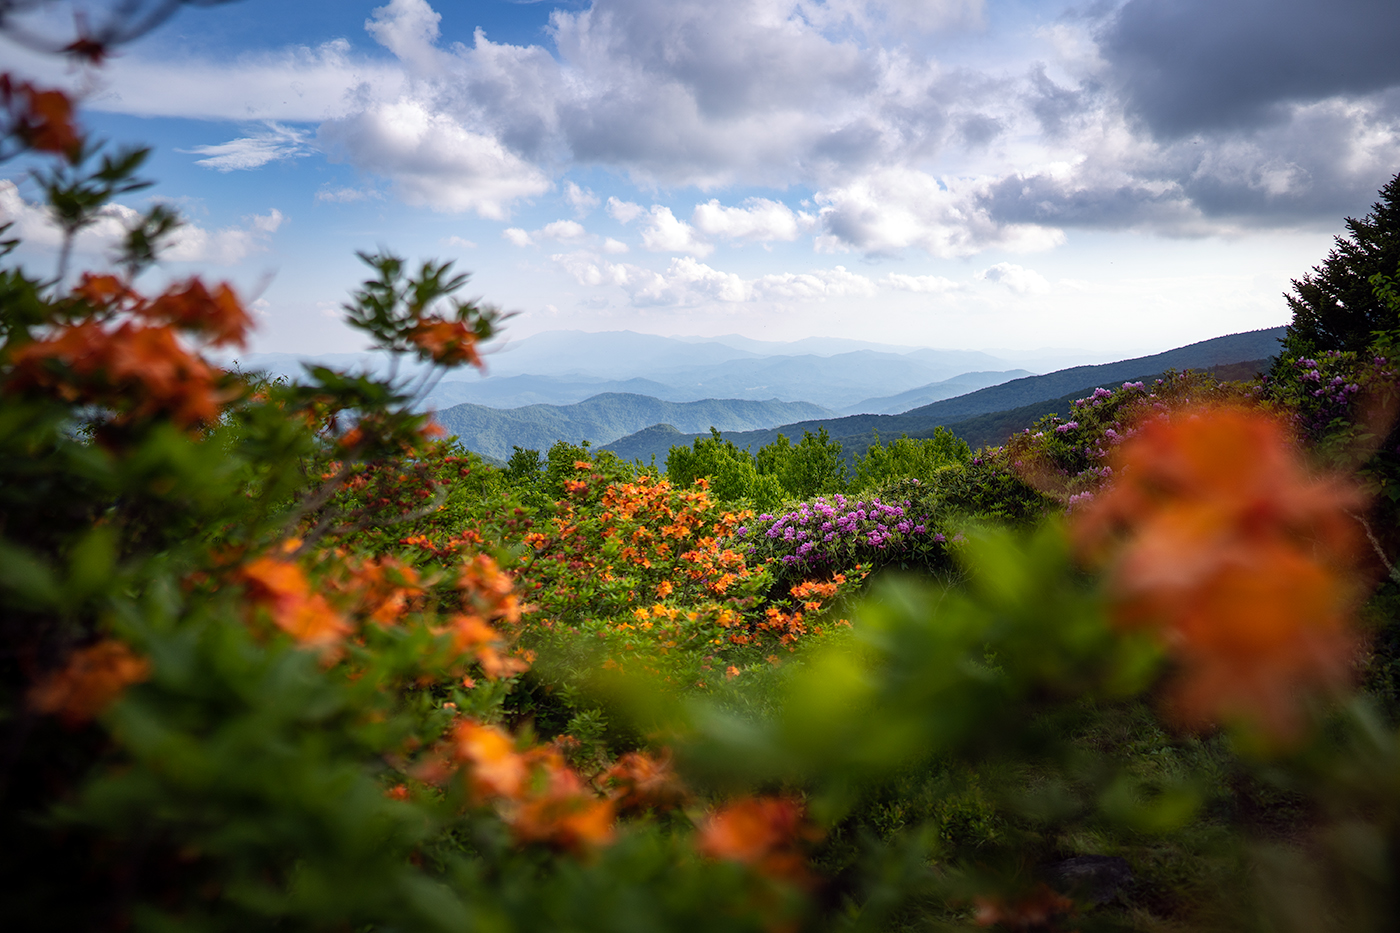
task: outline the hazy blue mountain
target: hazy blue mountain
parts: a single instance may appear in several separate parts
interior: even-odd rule
[[[660,370],[644,359],[632,362],[633,376],[625,381],[582,373],[544,375],[537,374],[493,375],[485,379],[464,373],[457,379],[440,381],[429,401],[429,408],[467,401],[502,408],[536,403],[571,404],[599,392],[630,392],[678,402],[720,398],[761,400],[808,401],[837,411],[874,396],[889,396],[975,371],[1005,370],[1009,368],[991,356],[949,350],[951,363],[938,362],[941,351],[900,354],[866,349],[826,356],[813,354],[749,357],[713,362],[674,364]]]
[[[1058,366],[1012,361],[1036,357],[1006,353],[1006,358],[988,352],[906,347],[842,338],[813,337],[795,341],[765,341],[734,335],[715,338],[655,336],[624,331],[596,333],[556,331],[489,344],[485,350],[487,376],[467,368],[447,372],[422,407],[438,409],[466,402],[504,408],[536,404],[571,405],[598,393],[622,392],[681,402],[718,398],[806,400],[841,412],[871,398],[887,398],[970,372],[1006,371],[1015,368],[1041,373]],[[300,378],[303,360],[335,368],[384,374],[391,363],[384,354],[364,353],[325,354],[311,357],[278,353],[240,355],[240,368]],[[1035,351],[1047,359],[1098,360],[1090,351]],[[416,365],[400,361],[400,375],[414,372]],[[933,395],[911,400],[910,406],[935,399]]]
[[[955,377],[905,391],[896,395],[877,398],[870,398],[840,410],[840,414],[897,414],[932,402],[954,397],[982,388],[1033,375],[1023,368],[1001,372],[976,372],[964,373]]]
[[[861,350],[829,356],[804,355],[735,360],[708,366],[688,366],[651,377],[675,387],[718,398],[776,398],[794,401],[803,400],[837,410],[872,396],[890,395],[962,374],[968,369],[904,354]],[[977,369],[1006,368],[988,356]]]
[[[861,350],[871,350],[901,354],[908,353],[920,348],[911,346],[889,344],[845,338],[819,337],[809,337],[794,341],[773,341],[756,339],[737,334],[730,334],[711,338],[691,337],[678,337],[674,339],[690,342],[714,342],[748,351],[761,356],[786,355],[809,355],[826,356]]]
[[[674,402],[699,401],[702,396],[649,379],[607,380],[583,376],[569,378],[535,375],[517,375],[467,381],[442,381],[425,397],[424,408],[440,410],[462,403],[473,403],[494,408],[507,409],[539,404],[570,405],[603,393],[618,393],[642,395]]]
[[[625,379],[667,372],[679,367],[713,365],[736,359],[756,358],[759,354],[712,341],[690,343],[672,338],[624,331],[594,333],[579,331],[550,331],[517,340],[508,339],[498,347],[490,347],[484,357],[490,372],[503,375],[548,374],[563,376],[582,374],[609,379]]]
[[[1076,367],[1045,375],[1022,378],[916,408],[900,414],[862,414],[838,418],[814,419],[763,430],[725,433],[725,438],[752,451],[775,441],[780,433],[795,441],[806,431],[815,432],[823,427],[845,446],[847,453],[864,452],[877,433],[887,440],[907,433],[911,437],[929,436],[936,426],[952,426],[976,416],[1015,409],[1114,384],[1149,377],[1169,369],[1203,369],[1250,360],[1260,360],[1275,355],[1285,328],[1278,327],[1206,340],[1164,353],[1106,364]],[[674,438],[673,443],[691,444],[699,432]],[[667,450],[645,450],[643,460],[655,453],[662,460]],[[639,447],[631,438],[622,438],[630,451]]]
[[[734,399],[674,403],[639,395],[605,393],[568,406],[532,405],[510,409],[499,409],[467,403],[437,411],[436,420],[469,449],[487,456],[508,459],[514,446],[544,450],[560,439],[579,444],[585,439],[599,446],[662,420],[688,433],[707,433],[712,425],[721,430],[751,430],[799,418],[829,416],[834,413],[806,402],[761,401]]]

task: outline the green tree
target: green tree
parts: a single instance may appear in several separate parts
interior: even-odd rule
[[[805,431],[801,441],[793,446],[786,436],[780,434],[775,442],[760,449],[756,459],[759,473],[776,477],[789,498],[806,499],[819,495],[843,492],[847,485],[847,470],[841,443],[828,436],[826,428],[822,427],[816,435]]]
[[[720,501],[733,502],[747,500],[761,510],[775,509],[785,496],[777,476],[760,474],[752,454],[724,439],[717,429],[711,428],[711,437],[697,438],[691,447],[678,446],[671,448],[666,461],[666,473],[673,485],[686,488],[702,477],[709,481],[711,493]]]
[[[1284,357],[1307,357],[1326,350],[1363,350],[1370,345],[1373,333],[1394,328],[1394,316],[1371,280],[1376,275],[1392,276],[1400,264],[1400,173],[1379,190],[1380,199],[1365,218],[1345,220],[1350,235],[1335,237],[1335,247],[1324,262],[1293,283],[1292,292],[1285,295],[1294,316],[1284,342]]]
[[[928,483],[939,471],[971,460],[972,452],[967,443],[943,426],[938,426],[932,438],[912,439],[905,435],[886,445],[881,444],[878,434],[864,457],[857,456],[856,472],[851,484],[853,492],[873,489],[895,480],[914,478]]]

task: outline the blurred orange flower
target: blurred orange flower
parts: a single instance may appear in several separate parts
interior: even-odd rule
[[[613,801],[596,797],[587,789],[577,774],[568,767],[557,750],[537,747],[530,754],[538,770],[534,784],[516,807],[507,809],[507,818],[517,839],[522,842],[542,842],[558,848],[576,851],[612,842],[615,815]]]
[[[749,865],[768,876],[799,882],[807,879],[805,860],[799,848],[801,842],[814,836],[813,829],[805,824],[802,807],[790,799],[775,797],[746,797],[734,801],[711,813],[701,826],[697,845],[700,852],[711,858],[735,861]]]
[[[602,781],[611,788],[611,796],[620,811],[669,810],[679,806],[688,798],[688,792],[673,769],[669,752],[658,758],[643,752],[625,753],[605,774]]]
[[[1358,592],[1353,568],[1358,542],[1356,523],[1346,513],[1364,504],[1358,490],[1342,481],[1312,477],[1298,458],[1288,429],[1275,417],[1238,405],[1183,410],[1145,422],[1115,453],[1115,484],[1075,517],[1073,535],[1082,554],[1111,565],[1116,618],[1122,626],[1154,628],[1180,667],[1169,697],[1170,712],[1184,725],[1198,727],[1242,717],[1281,740],[1297,734],[1300,727],[1300,694],[1307,690],[1334,690],[1346,684],[1358,641],[1348,622]]]
[[[453,758],[469,767],[468,780],[474,796],[479,800],[494,797],[516,798],[521,792],[529,775],[526,760],[516,750],[514,740],[500,729],[468,720],[456,725],[451,738]]]
[[[476,348],[478,341],[476,334],[466,323],[446,320],[439,317],[427,316],[417,323],[409,333],[409,340],[434,362],[446,366],[455,366],[467,363],[479,369],[485,368]]]
[[[62,92],[55,90],[40,90],[26,82],[15,82],[7,72],[0,76],[0,105],[8,111],[5,132],[13,134],[33,149],[74,158],[83,143],[73,122],[73,107],[70,99]]]
[[[108,639],[73,652],[63,669],[50,674],[30,691],[29,700],[33,708],[41,713],[56,714],[67,724],[76,725],[94,718],[131,685],[146,680],[150,674],[149,661],[134,654],[125,643]]]
[[[334,647],[348,632],[350,627],[320,593],[312,593],[309,583],[300,567],[292,562],[262,556],[241,567],[239,575],[247,587],[253,603],[266,607],[275,624],[304,646]]]

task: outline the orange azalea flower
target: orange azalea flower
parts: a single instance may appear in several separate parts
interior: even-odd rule
[[[245,346],[247,333],[252,327],[252,321],[227,283],[221,283],[211,294],[199,279],[193,277],[181,287],[173,286],[148,305],[139,309],[140,315],[152,321],[171,324],[186,330],[207,336],[211,344]]]
[[[467,363],[479,369],[485,369],[476,348],[478,338],[475,332],[464,322],[446,320],[440,317],[428,316],[419,321],[408,334],[409,340],[438,365],[455,366]]]
[[[1244,717],[1280,740],[1296,735],[1300,726],[1299,691],[1337,689],[1346,684],[1358,641],[1348,622],[1357,593],[1353,572],[1359,535],[1347,512],[1362,505],[1358,491],[1337,481],[1312,478],[1297,458],[1287,429],[1276,419],[1251,409],[1234,406],[1185,410],[1147,422],[1115,452],[1116,483],[1076,516],[1073,534],[1083,554],[1112,563],[1116,619],[1120,625],[1155,629],[1181,667],[1170,696],[1171,713],[1183,724],[1196,727]]]
[[[108,639],[73,652],[62,669],[49,675],[30,691],[29,702],[34,709],[42,713],[56,714],[69,726],[77,725],[96,717],[123,693],[128,686],[146,680],[150,675],[150,661],[135,655],[124,642]]]
[[[240,569],[240,575],[254,603],[267,608],[274,623],[303,645],[329,647],[338,643],[349,631],[350,627],[319,593],[311,593],[310,585],[300,567],[291,562],[262,556]]]
[[[689,795],[673,768],[669,751],[657,758],[643,752],[631,752],[622,756],[603,776],[604,784],[611,788],[611,796],[618,809],[625,812],[640,812],[649,810],[664,811],[681,806]]]
[[[51,391],[68,401],[96,403],[123,411],[123,418],[167,415],[184,427],[216,420],[219,406],[228,397],[216,388],[216,372],[200,357],[183,349],[170,327],[145,327],[128,322],[109,330],[92,319],[57,331],[53,336],[24,345],[14,353],[8,389],[22,391],[38,389]]]
[[[74,158],[83,143],[73,122],[73,107],[70,99],[62,92],[55,90],[39,90],[27,82],[14,82],[8,73],[0,76],[0,105],[6,107],[9,124],[5,131],[12,133],[35,150],[67,156]]]
[[[371,620],[380,625],[390,625],[396,623],[414,602],[426,593],[416,569],[391,557],[346,561],[345,565],[350,573],[349,579],[341,586],[355,599],[355,611],[367,614]]]
[[[98,275],[88,272],[83,272],[79,284],[73,288],[73,295],[80,298],[97,309],[109,309],[124,300],[140,301],[140,296],[127,287],[121,279],[114,275]]]
[[[614,807],[612,800],[599,799],[588,791],[577,774],[568,767],[556,749],[538,748],[531,751],[531,757],[542,774],[543,788],[532,788],[508,814],[508,820],[517,839],[522,842],[541,842],[563,849],[577,851],[611,842],[613,837]]]
[[[805,881],[808,873],[798,843],[814,836],[812,829],[804,825],[802,806],[792,800],[772,797],[738,799],[711,813],[700,827],[698,846],[701,853],[711,858],[742,862],[769,876],[794,881]]]
[[[525,759],[516,751],[514,739],[500,729],[466,719],[455,726],[450,739],[453,759],[469,767],[468,780],[474,796],[479,800],[494,797],[516,798],[523,790],[528,775],[528,767]]]

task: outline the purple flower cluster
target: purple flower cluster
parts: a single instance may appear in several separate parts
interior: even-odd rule
[[[839,494],[802,503],[793,510],[779,515],[765,514],[758,516],[757,524],[736,529],[736,537],[748,542],[747,554],[777,556],[784,565],[803,564],[810,566],[846,566],[872,556],[869,552],[901,552],[922,544],[944,544],[944,534],[931,532],[929,517],[911,509],[911,502],[888,503],[876,498],[853,500]]]
[[[1111,390],[1099,387],[1088,397],[1074,400],[1072,404],[1077,408],[1081,408],[1087,406],[1096,407],[1101,405],[1114,394]]]
[[[1391,379],[1394,374],[1388,369],[1388,360],[1378,355],[1368,362],[1355,359],[1353,354],[1334,350],[1325,352],[1317,359],[1299,359],[1293,362],[1302,391],[1312,399],[1312,404],[1305,407],[1304,419],[1310,431],[1316,434],[1325,431],[1334,420],[1346,417],[1350,412],[1354,398],[1362,391],[1362,384],[1374,379]]]

